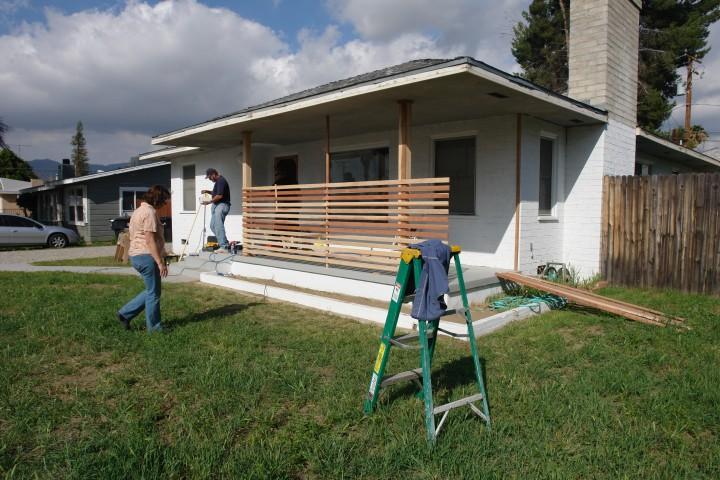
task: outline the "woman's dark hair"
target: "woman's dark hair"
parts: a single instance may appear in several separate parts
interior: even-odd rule
[[[155,208],[159,207],[166,203],[170,197],[170,193],[167,188],[161,185],[154,185],[144,194],[144,201],[146,202]]]

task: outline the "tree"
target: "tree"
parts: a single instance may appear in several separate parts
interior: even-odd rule
[[[684,128],[680,127],[672,129],[670,133],[670,139],[675,143],[680,144],[689,148],[694,149],[710,138],[706,130],[701,125],[693,125],[687,135]]]
[[[86,141],[83,132],[83,125],[81,121],[78,121],[76,128],[76,132],[71,141],[72,148],[73,146],[71,157],[74,167],[76,176],[82,176],[88,174],[88,154],[86,146]]]
[[[25,192],[27,193],[22,193],[17,196],[16,203],[19,207],[23,209],[25,216],[28,216],[28,210],[35,212],[36,206],[37,194],[33,193],[29,193]]]
[[[29,164],[19,157],[11,150],[5,146],[0,152],[0,177],[3,177],[17,180],[28,181],[37,177]]]
[[[563,92],[567,91],[568,69],[567,47],[569,35],[569,20],[566,15],[565,0],[533,0],[528,9],[522,13],[524,21],[519,23],[513,28],[514,36],[512,43],[512,53],[523,69],[523,76],[529,80],[555,92]]]
[[[7,146],[5,142],[4,136],[5,134],[8,130],[8,126],[0,118],[0,148],[6,148]]]
[[[689,57],[700,61],[708,52],[707,40],[710,26],[720,18],[720,0],[645,0],[640,15],[638,89],[638,125],[652,131],[658,131],[670,115],[681,78],[676,71],[687,64]],[[564,92],[567,88],[568,7],[571,0],[533,0],[527,12],[523,12],[523,21],[515,26],[512,53],[523,69],[524,77],[556,92]]]

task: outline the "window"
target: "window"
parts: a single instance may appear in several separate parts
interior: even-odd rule
[[[450,188],[449,211],[451,215],[475,215],[475,137],[471,138],[465,138],[435,141],[435,177],[450,177]]]
[[[638,176],[645,176],[652,175],[652,165],[649,164],[637,163],[635,165],[635,175]]]
[[[183,193],[183,211],[196,211],[196,188],[195,165],[185,165],[183,168],[183,185],[182,189]]]
[[[296,155],[290,156],[276,157],[274,160],[274,185],[293,185],[298,184],[298,156]]]
[[[41,226],[33,221],[28,219],[14,216],[2,216],[3,220],[0,224],[2,226],[11,227],[36,228]]]
[[[120,216],[130,216],[132,213],[142,200],[145,193],[147,192],[148,188],[144,187],[122,187],[119,189],[120,193]]]
[[[79,187],[72,187],[66,190],[67,221],[72,224],[84,224],[86,220],[85,203],[85,188],[81,186]]]
[[[387,180],[389,176],[388,163],[389,149],[385,147],[381,148],[368,149],[344,152],[331,153],[330,165],[331,169],[330,174],[330,182],[348,182],[382,180]]]
[[[539,189],[538,215],[543,216],[547,216],[552,215],[555,199],[554,185],[555,155],[555,144],[554,140],[547,138],[541,138],[540,143]]]

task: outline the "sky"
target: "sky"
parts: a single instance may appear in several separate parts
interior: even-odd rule
[[[133,155],[151,150],[150,137],[310,87],[418,58],[450,58],[466,54],[506,71],[519,71],[510,51],[512,29],[531,0],[443,0],[441,9],[438,0],[190,0],[144,1],[80,0],[66,1],[0,0],[0,116],[11,128],[5,140],[24,159],[49,158],[58,160],[70,156],[70,140],[78,121],[83,121],[91,163],[105,164],[125,162]],[[714,48],[702,64],[703,77],[695,80],[694,121],[717,133],[706,148],[720,147],[720,83],[711,81],[720,70],[720,28],[715,26],[708,41]],[[669,125],[682,125],[684,111],[681,97]]]

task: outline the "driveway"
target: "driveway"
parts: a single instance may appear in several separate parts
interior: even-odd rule
[[[113,245],[109,246],[103,246],[71,247],[63,249],[44,248],[4,251],[0,251],[0,264],[15,264],[28,263],[40,261],[48,261],[81,258],[88,258],[108,256],[112,256],[115,254],[116,246]]]

